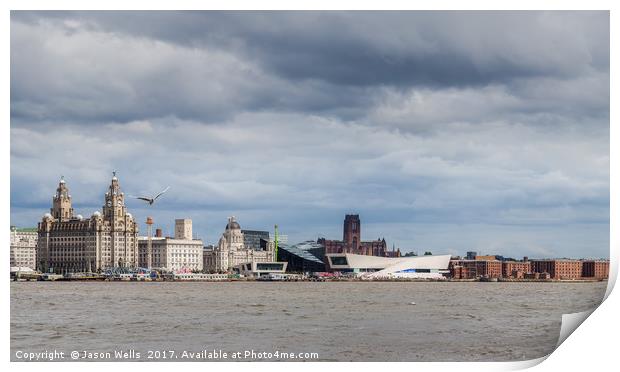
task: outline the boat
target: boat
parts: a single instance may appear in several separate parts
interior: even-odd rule
[[[267,273],[269,274],[262,275],[256,278],[257,281],[297,281],[302,279],[303,278],[299,275],[295,274],[277,273]]]
[[[41,275],[41,280],[46,281],[52,281],[61,280],[65,277],[61,274],[47,273],[45,273]]]

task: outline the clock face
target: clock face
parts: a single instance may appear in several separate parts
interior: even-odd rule
[[[112,204],[111,200],[108,200],[107,202],[107,206],[110,207]]]

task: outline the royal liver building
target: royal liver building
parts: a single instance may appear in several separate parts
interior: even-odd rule
[[[137,267],[138,249],[138,226],[131,214],[127,212],[124,200],[124,195],[121,191],[118,179],[114,173],[105,198],[103,213],[96,210],[88,220],[80,215],[75,215],[71,203],[71,196],[64,179],[60,180],[50,213],[46,213],[38,225],[37,264],[39,271],[46,272],[66,273],[71,272],[99,272],[111,267]]]

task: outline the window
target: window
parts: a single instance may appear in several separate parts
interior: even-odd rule
[[[257,270],[260,271],[267,271],[282,270],[283,268],[283,264],[281,263],[257,263]]]
[[[348,264],[346,256],[333,256],[329,258],[332,265],[338,265],[336,266],[346,265]]]

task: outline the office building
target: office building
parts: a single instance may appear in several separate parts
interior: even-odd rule
[[[196,239],[192,239],[192,219],[175,219],[175,237],[162,237],[160,232],[156,236],[151,238],[151,263],[150,268],[166,271],[177,272],[182,272],[203,271],[203,244],[202,240]],[[148,257],[148,237],[139,237],[139,266],[149,268]]]
[[[126,210],[124,195],[120,188],[119,180],[114,172],[108,189],[105,193],[102,211],[95,211],[90,218],[84,218],[80,215],[75,215],[72,205],[72,199],[67,185],[63,177],[59,182],[56,193],[53,197],[51,212],[44,215],[38,225],[37,260],[37,267],[40,271],[62,273],[100,271],[115,267],[135,267],[138,262],[138,226],[132,215]]]
[[[38,238],[38,233],[36,228],[18,228],[14,226],[11,226],[10,233],[10,266],[13,267],[36,269],[36,246]]]
[[[268,231],[246,230],[241,230],[244,238],[244,246],[253,249],[257,251],[266,251],[270,240],[270,235]]]

